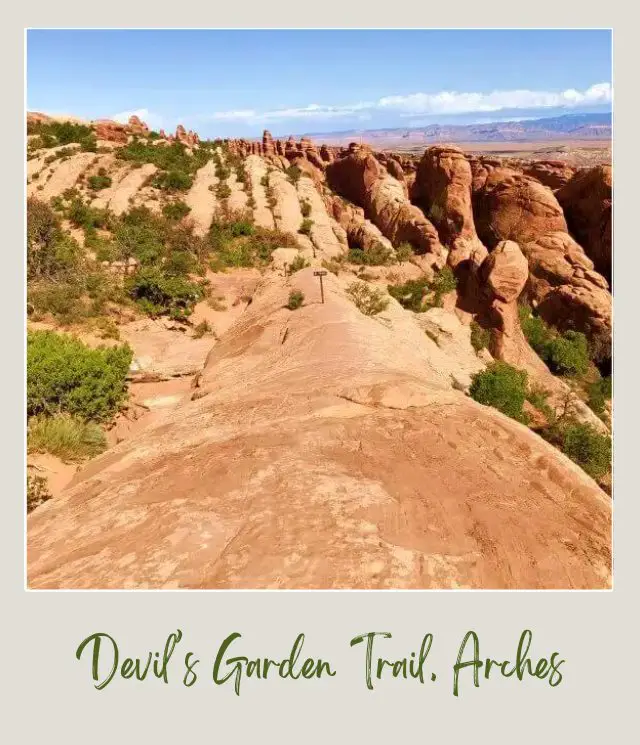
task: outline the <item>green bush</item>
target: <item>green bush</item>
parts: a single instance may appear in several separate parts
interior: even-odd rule
[[[587,338],[583,333],[574,331],[565,331],[562,336],[554,338],[547,346],[547,362],[552,372],[561,375],[577,376],[585,374],[589,367],[589,352]]]
[[[90,149],[94,146],[96,141],[95,136],[92,130],[89,126],[74,123],[69,121],[59,122],[33,122],[28,125],[27,130],[28,134],[39,135],[39,141],[36,146],[47,148],[74,143],[79,143],[83,149]]]
[[[573,422],[559,429],[557,436],[558,447],[587,473],[595,479],[599,478],[607,474],[611,468],[612,442],[609,436],[601,434],[588,424]]]
[[[131,142],[117,150],[116,154],[117,158],[139,164],[152,163],[161,171],[168,172],[172,171],[192,175],[211,158],[211,153],[205,148],[196,148],[190,155],[185,145],[179,142],[174,142],[167,146],[159,147],[145,142],[135,137]]]
[[[475,320],[472,321],[470,326],[471,330],[470,341],[475,351],[478,352],[483,349],[488,349],[491,339],[490,330],[482,328]]]
[[[306,218],[310,216],[312,209],[312,207],[309,201],[303,198],[300,202],[300,206],[302,217]]]
[[[393,263],[394,257],[393,251],[381,243],[377,243],[366,250],[356,248],[350,249],[348,253],[348,261],[353,264],[359,265],[376,266],[385,266]]]
[[[288,267],[289,275],[294,273],[310,266],[309,262],[299,253],[294,259]]]
[[[95,191],[101,190],[105,188],[110,187],[112,183],[112,178],[106,175],[99,175],[93,175],[88,178],[88,184],[89,188]]]
[[[194,283],[185,277],[176,275],[167,275],[157,267],[141,267],[132,275],[125,280],[125,287],[130,297],[135,301],[144,312],[153,317],[168,314],[171,318],[179,319],[189,316],[192,312],[195,305],[204,295],[204,290],[201,284]]]
[[[192,210],[183,200],[176,200],[163,206],[162,212],[165,218],[172,221],[179,221],[187,215]]]
[[[86,420],[103,421],[114,415],[126,396],[126,377],[132,358],[132,350],[127,345],[108,348],[91,349],[75,338],[49,331],[28,332],[27,345],[27,413],[29,417],[41,414],[68,413]]]
[[[297,184],[300,179],[302,172],[300,168],[296,165],[292,165],[287,168],[285,172],[287,176],[292,184]]]
[[[28,452],[42,452],[49,453],[65,461],[77,461],[92,457],[104,451],[107,446],[105,435],[103,431],[95,422],[87,421],[77,416],[63,413],[52,416],[40,415],[32,417],[28,422],[27,439]]]
[[[523,411],[523,405],[527,396],[527,373],[517,369],[500,360],[489,365],[486,370],[477,373],[473,376],[470,393],[473,399],[482,404],[492,406],[508,416],[519,421],[525,421],[526,417]]]
[[[292,290],[289,295],[288,302],[286,307],[290,310],[295,310],[299,308],[303,305],[305,295],[301,291],[297,290]]]
[[[192,186],[193,180],[192,176],[187,172],[175,169],[168,171],[162,171],[156,175],[153,181],[153,185],[157,188],[170,192],[183,191],[187,191]]]
[[[63,233],[59,218],[47,204],[31,196],[27,201],[27,275],[30,280],[52,279],[74,274],[82,262],[82,251],[79,245],[70,235]]]
[[[588,404],[593,411],[600,416],[604,413],[606,401],[611,399],[612,395],[612,384],[611,377],[600,378],[589,385],[587,390],[588,396]]]
[[[374,316],[388,308],[389,300],[381,290],[370,286],[364,282],[357,281],[353,283],[347,288],[346,293],[362,313],[367,316]]]
[[[400,263],[408,261],[414,256],[414,250],[410,243],[404,242],[397,247],[395,251],[396,256],[396,260]]]
[[[455,289],[457,285],[457,281],[451,269],[446,266],[436,273],[431,281],[426,276],[415,280],[410,280],[400,285],[388,285],[388,292],[404,307],[415,312],[423,312],[432,307],[441,307],[442,299],[445,294]]]
[[[588,340],[585,335],[580,332],[569,330],[560,335],[542,319],[531,314],[531,309],[526,305],[521,305],[519,309],[520,322],[524,335],[533,349],[555,374],[575,376],[584,375],[588,370],[590,361]]]
[[[309,236],[314,223],[311,219],[305,217],[302,221],[298,232],[304,235]]]

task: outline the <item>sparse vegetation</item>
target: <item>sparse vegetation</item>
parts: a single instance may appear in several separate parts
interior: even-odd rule
[[[141,267],[131,276],[125,279],[125,288],[130,296],[144,312],[153,317],[163,315],[168,315],[172,318],[178,320],[188,317],[193,311],[195,304],[205,296],[205,289],[202,283],[191,281],[188,277],[184,276],[185,272],[170,274],[158,267]]]
[[[542,433],[545,438],[557,447],[576,463],[588,474],[597,480],[607,475],[611,468],[612,444],[611,437],[600,433],[591,425],[572,420],[558,422]]]
[[[65,461],[79,461],[93,457],[106,449],[106,440],[103,430],[95,422],[87,421],[77,416],[63,413],[52,416],[40,415],[32,417],[28,423],[27,440],[28,452],[42,452],[49,453]]]
[[[164,205],[162,212],[165,218],[172,221],[179,221],[185,217],[192,210],[183,200],[176,200]]]
[[[598,416],[602,416],[605,410],[606,402],[612,398],[612,384],[611,377],[600,377],[587,387],[588,399],[587,403],[590,407]]]
[[[290,310],[296,310],[302,306],[305,298],[304,293],[298,290],[292,290],[289,295],[288,302],[286,307]]]
[[[346,293],[358,308],[364,315],[371,316],[376,315],[384,311],[388,306],[389,300],[379,288],[372,287],[364,282],[357,281],[348,286]]]
[[[309,262],[300,254],[298,254],[291,263],[288,268],[290,275],[310,266]]]
[[[394,255],[392,251],[381,243],[378,243],[366,250],[355,248],[350,249],[348,255],[348,259],[350,263],[358,265],[377,266],[387,266],[394,262]]]
[[[417,312],[424,312],[432,307],[441,307],[443,296],[456,288],[457,282],[455,276],[449,267],[443,267],[430,281],[427,276],[414,280],[410,280],[400,285],[389,285],[388,292],[405,308]]]
[[[314,223],[310,218],[304,218],[299,228],[299,233],[309,236]]]
[[[287,168],[285,172],[290,182],[295,185],[298,183],[302,174],[301,170],[297,165],[292,165]]]
[[[53,497],[48,489],[46,480],[43,476],[27,474],[27,496],[26,503],[27,513],[29,513]]]
[[[111,186],[112,184],[112,179],[106,173],[104,168],[101,168],[98,174],[90,176],[87,181],[89,188],[94,191],[98,191]]]
[[[470,341],[475,351],[478,352],[483,349],[488,349],[491,339],[491,335],[489,330],[482,328],[475,320],[471,322],[470,328],[471,330]]]
[[[307,218],[311,215],[312,207],[309,201],[305,199],[300,199],[300,205],[301,213],[303,218]]]
[[[396,259],[398,263],[409,261],[414,255],[414,251],[412,246],[408,242],[404,242],[399,245],[395,250]]]
[[[27,135],[38,135],[30,144],[30,149],[49,148],[74,143],[79,143],[84,151],[95,151],[96,143],[95,135],[90,127],[68,121],[62,122],[50,121],[52,122],[29,122],[27,128]]]
[[[482,404],[494,407],[506,415],[520,422],[525,422],[526,418],[523,408],[527,395],[527,373],[517,369],[501,361],[495,361],[486,369],[473,375],[470,394],[473,399]]]
[[[198,324],[194,327],[193,334],[193,338],[198,339],[208,334],[212,334],[213,330],[208,321],[204,320]]]

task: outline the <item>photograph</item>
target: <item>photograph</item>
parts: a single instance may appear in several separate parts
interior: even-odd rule
[[[24,168],[26,421],[25,580],[28,590],[611,590],[613,485],[612,196],[613,93],[611,29],[260,29],[30,28],[25,30]]]

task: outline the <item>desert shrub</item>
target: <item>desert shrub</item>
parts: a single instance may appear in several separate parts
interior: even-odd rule
[[[388,293],[397,300],[404,308],[416,312],[420,312],[427,309],[423,307],[426,294],[429,290],[429,281],[427,277],[423,277],[415,280],[409,280],[403,284],[397,285],[388,285]]]
[[[404,242],[397,247],[395,251],[396,256],[396,260],[400,263],[410,260],[414,255],[414,250],[410,243]]]
[[[93,207],[83,201],[82,197],[74,195],[64,209],[64,214],[74,227],[82,228],[85,230],[93,228],[108,228],[111,223],[111,216],[107,210]]]
[[[313,220],[308,218],[304,218],[301,223],[298,232],[304,235],[310,235],[313,224]]]
[[[365,315],[370,316],[376,315],[388,308],[389,300],[379,288],[372,287],[364,282],[357,281],[353,283],[347,288],[346,293],[354,303],[359,310]]]
[[[309,262],[299,253],[289,265],[288,269],[290,274],[294,273],[310,266]]]
[[[366,250],[356,248],[350,249],[348,255],[348,259],[351,263],[359,265],[378,266],[385,266],[391,264],[394,259],[393,251],[381,243],[377,243]]]
[[[46,479],[42,476],[27,474],[27,496],[26,503],[27,513],[29,513],[53,497],[48,489]]]
[[[296,165],[292,165],[287,168],[285,172],[287,176],[292,184],[297,184],[300,179],[302,172],[300,168]]]
[[[490,330],[482,328],[475,320],[471,322],[471,332],[470,341],[475,351],[478,352],[483,349],[488,348],[491,340]]]
[[[93,175],[88,178],[88,187],[94,191],[97,191],[111,186],[112,182],[112,178],[106,175],[96,174],[98,175]]]
[[[193,180],[191,175],[187,172],[175,169],[168,171],[162,171],[155,176],[152,182],[155,187],[169,192],[186,191],[192,186]]]
[[[94,422],[85,420],[78,416],[62,413],[53,416],[41,415],[31,417],[28,422],[27,439],[28,452],[44,452],[49,453],[66,461],[77,461],[94,456],[106,450],[106,440],[103,430]]]
[[[546,355],[546,360],[552,372],[561,375],[577,376],[585,374],[589,367],[589,352],[587,339],[583,333],[574,331],[566,331],[561,335],[551,340],[547,346]]]
[[[305,294],[298,290],[292,290],[289,295],[288,302],[286,307],[290,310],[295,310],[299,308],[303,305]]]
[[[97,147],[97,140],[94,134],[80,141],[81,149],[84,152],[91,152],[96,153],[98,148]]]
[[[300,206],[302,217],[306,218],[310,216],[312,209],[312,207],[309,201],[303,198],[300,202]]]
[[[260,183],[264,188],[268,188],[269,187],[269,183],[268,174],[264,174],[261,178]]]
[[[517,369],[501,361],[495,361],[483,371],[477,373],[473,376],[470,393],[473,399],[482,404],[492,406],[508,416],[519,421],[526,421],[523,407],[527,394],[527,373]]]
[[[204,320],[198,324],[194,327],[193,334],[193,338],[197,339],[201,338],[207,334],[212,334],[213,330],[209,323],[205,320]]]
[[[611,470],[612,442],[609,436],[600,433],[590,425],[574,421],[569,421],[553,427],[542,433],[549,441],[561,450],[587,473],[596,480],[604,476]]]
[[[40,200],[32,197],[27,200],[27,275],[30,280],[59,278],[63,275],[69,275],[77,270],[82,260],[82,252],[80,247],[74,239],[62,231],[59,218],[47,204]]]
[[[450,267],[446,266],[434,275],[433,279],[429,280],[427,276],[414,280],[410,280],[400,285],[388,285],[388,292],[404,307],[415,312],[423,312],[432,307],[441,307],[442,299],[445,294],[455,289],[457,285],[457,281]]]
[[[587,403],[594,412],[600,416],[604,413],[606,401],[611,399],[612,395],[612,384],[611,377],[602,377],[590,384],[587,389],[588,399]]]
[[[141,267],[132,275],[125,280],[125,287],[129,295],[144,312],[153,317],[168,314],[171,318],[179,319],[189,316],[192,312],[195,305],[204,295],[203,285],[194,282],[183,276],[165,274],[159,267]]]
[[[532,315],[529,305],[520,305],[518,309],[520,322],[522,330],[529,344],[543,360],[548,356],[548,345],[552,341],[554,334],[543,319]]]
[[[27,345],[27,416],[34,416],[42,414],[68,413],[86,420],[106,420],[116,412],[126,395],[126,377],[132,358],[132,350],[126,345],[107,348],[91,349],[75,338],[49,331],[28,332]]]
[[[192,209],[182,200],[177,200],[164,205],[162,212],[164,217],[172,221],[178,221],[185,217]]]
[[[179,142],[174,142],[167,146],[161,147],[147,143],[135,137],[131,142],[117,150],[116,157],[120,159],[139,164],[152,163],[161,171],[169,172],[174,171],[179,173],[192,175],[211,158],[211,153],[205,148],[194,149],[193,154],[189,154],[185,145]]]
[[[228,199],[231,195],[231,189],[226,182],[220,181],[217,185],[215,190],[217,198],[224,201]]]
[[[89,126],[74,123],[69,121],[63,122],[35,122],[29,123],[27,130],[28,134],[40,135],[36,146],[47,148],[74,143],[80,143],[83,148],[86,147],[91,148],[96,141],[95,136],[92,130]]]

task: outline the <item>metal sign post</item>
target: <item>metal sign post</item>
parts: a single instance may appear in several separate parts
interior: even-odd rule
[[[321,270],[317,271],[314,271],[314,276],[318,276],[320,281],[321,299],[322,304],[324,304],[323,278],[327,273],[327,271],[325,270]]]

